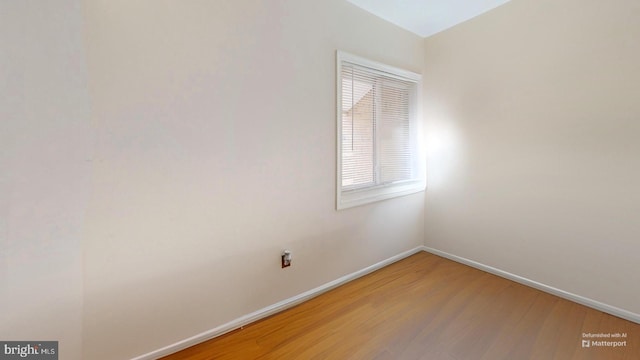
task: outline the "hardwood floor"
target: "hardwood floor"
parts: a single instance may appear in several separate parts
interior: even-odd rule
[[[441,359],[447,360],[468,359],[607,359],[640,359],[640,325],[601,312],[428,253],[421,252],[285,311],[240,329],[169,356],[164,360],[247,359]],[[616,347],[582,346],[583,333],[627,334],[627,338],[592,339],[587,340],[625,341],[625,346]]]

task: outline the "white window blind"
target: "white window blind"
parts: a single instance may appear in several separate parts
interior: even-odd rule
[[[418,181],[424,187],[419,178],[419,172],[417,148],[417,98],[419,75],[376,63],[344,53],[338,52],[338,59],[338,158],[339,167],[338,190],[338,208],[348,207],[407,193],[409,183]],[[416,192],[414,185],[411,192]]]

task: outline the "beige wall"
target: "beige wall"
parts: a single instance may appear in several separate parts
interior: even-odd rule
[[[424,237],[423,193],[337,212],[335,208],[335,50],[339,49],[421,73],[424,53],[422,39],[372,16],[343,0],[315,1],[235,1],[132,1],[84,1],[90,89],[97,140],[92,194],[85,234],[84,358],[97,360],[132,357],[169,345],[422,244]],[[278,258],[283,247],[293,251],[294,266],[281,270]]]
[[[638,269],[640,222],[640,161],[640,48],[636,39],[640,31],[640,4],[635,0],[599,1],[514,0],[500,8],[425,40],[425,112],[429,127],[428,186],[426,197],[426,245],[614,306],[640,314],[640,273]]]
[[[82,20],[79,0],[55,0],[49,1],[0,1],[0,340],[59,340],[61,359],[81,360],[82,332],[82,268],[81,233],[90,190],[92,135],[90,122],[84,47],[82,41]]]

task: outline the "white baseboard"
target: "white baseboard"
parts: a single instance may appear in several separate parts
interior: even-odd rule
[[[284,300],[236,319],[212,329],[183,340],[140,356],[136,357],[131,360],[154,360],[174,353],[205,341],[232,331],[269,316],[292,307],[339,286],[375,271],[414,254],[425,250],[423,246],[420,246],[392,257],[360,270],[344,276],[320,286],[298,295]]]
[[[547,285],[486,265],[475,261],[451,254],[429,247],[423,246],[422,250],[478,269],[522,284],[557,296],[586,306],[630,321],[640,324],[640,314],[635,313],[591,299],[578,295]]]

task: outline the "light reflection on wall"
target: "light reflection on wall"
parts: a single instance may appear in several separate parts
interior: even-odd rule
[[[431,121],[426,127],[427,176],[427,190],[437,190],[446,186],[447,182],[451,177],[463,157],[463,148],[459,133],[454,123],[446,121]]]

